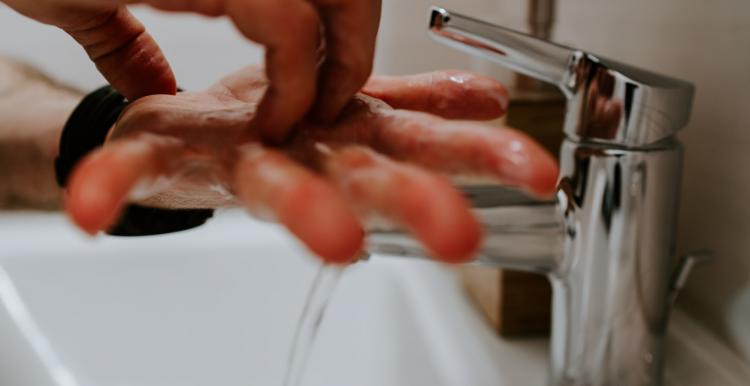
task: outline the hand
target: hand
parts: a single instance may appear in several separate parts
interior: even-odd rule
[[[252,67],[233,74],[206,91],[144,97],[126,108],[104,147],[88,156],[75,169],[68,188],[67,209],[75,223],[92,234],[109,227],[117,218],[124,204],[133,197],[146,205],[169,207],[214,207],[241,204],[257,214],[273,216],[317,254],[329,262],[348,262],[361,251],[363,238],[361,219],[374,215],[393,221],[413,233],[438,259],[457,263],[471,257],[481,242],[481,229],[462,195],[453,188],[447,179],[429,171],[486,175],[544,197],[554,192],[558,172],[555,160],[528,136],[513,130],[489,128],[474,122],[448,120],[444,118],[489,119],[503,115],[508,104],[505,89],[494,80],[459,72],[441,72],[400,78],[374,77],[344,110],[340,119],[332,127],[304,122],[291,140],[279,149],[261,145],[258,134],[245,130],[245,121],[253,118],[267,84],[260,68]]]
[[[371,71],[376,37],[379,24],[381,0],[1,0],[21,13],[42,22],[62,28],[81,44],[107,80],[130,100],[153,94],[175,94],[176,81],[167,61],[156,43],[124,6],[129,3],[146,3],[162,10],[194,12],[210,16],[228,15],[247,38],[266,46],[267,75],[270,85],[258,108],[253,125],[259,128],[266,140],[281,141],[293,125],[298,122],[314,107],[314,116],[323,121],[332,121],[367,80]],[[318,65],[324,52],[324,60],[319,72]]]

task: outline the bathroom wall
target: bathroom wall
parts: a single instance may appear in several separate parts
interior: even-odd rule
[[[739,349],[742,331],[750,331],[747,320],[737,316],[750,309],[738,299],[750,299],[750,163],[750,0],[660,0],[603,1],[599,0],[566,0],[560,2],[556,35],[558,41],[693,81],[699,87],[692,122],[681,135],[687,149],[678,250],[685,252],[700,247],[712,247],[718,252],[717,260],[696,270],[681,301],[688,310]],[[519,29],[525,24],[524,1],[513,0],[384,0],[384,15],[376,68],[383,73],[406,73],[448,67],[473,69],[507,78],[507,73],[431,42],[426,36],[427,8],[432,2]],[[227,21],[188,16],[168,16],[140,8],[137,13],[161,44],[172,63],[181,85],[189,89],[203,88],[228,71],[262,59],[262,49],[245,42]],[[28,21],[0,5],[0,53],[29,60],[60,78],[87,90],[103,82],[79,48],[59,31]],[[749,344],[745,355],[750,360]]]
[[[136,7],[135,12],[138,17],[148,28],[151,34],[155,36],[171,63],[181,86],[187,89],[197,89],[207,87],[220,77],[247,64],[256,63],[262,59],[263,52],[260,47],[250,44],[239,35],[228,21],[221,19],[214,19],[182,14],[165,14],[142,7]],[[103,84],[104,80],[97,72],[80,47],[66,35],[55,28],[42,25],[24,18],[0,4],[0,55],[10,56],[26,60],[59,78],[84,89],[91,89]]]

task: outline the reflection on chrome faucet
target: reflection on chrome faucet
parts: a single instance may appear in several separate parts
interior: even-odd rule
[[[465,189],[488,235],[476,262],[548,274],[554,290],[550,385],[660,385],[664,359],[664,340],[669,308],[693,261],[692,257],[677,262],[674,249],[683,150],[673,136],[688,123],[694,90],[691,84],[483,22],[437,8],[432,9],[430,31],[437,40],[558,86],[569,100],[564,127],[566,138],[560,151],[561,175],[555,203],[537,203],[500,188],[476,187]],[[399,232],[378,231],[369,236],[369,251],[416,257],[426,255],[416,242]]]
[[[616,81],[612,75],[606,72],[597,72],[595,80],[589,85],[587,93],[587,100],[585,104],[586,111],[582,115],[582,121],[581,123],[582,131],[595,138],[614,139],[617,133],[617,129],[623,115],[623,101],[617,98],[614,94],[614,88]]]

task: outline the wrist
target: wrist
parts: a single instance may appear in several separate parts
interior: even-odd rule
[[[0,60],[0,182],[0,206],[44,208],[57,208],[62,194],[55,182],[54,163],[62,127],[80,99],[80,93],[55,83],[29,67],[19,64]]]

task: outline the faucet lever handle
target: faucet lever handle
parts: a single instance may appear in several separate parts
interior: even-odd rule
[[[557,44],[506,28],[478,20],[438,7],[432,7],[430,17],[430,31],[432,36],[440,42],[471,54],[477,55],[534,78],[557,85],[569,100],[564,130],[570,138],[627,147],[645,147],[672,136],[688,123],[694,91],[693,85],[687,82],[648,71],[576,49]]]
[[[503,27],[491,24],[452,12],[440,7],[431,7],[430,30],[433,37],[440,42],[468,53],[477,55],[539,80],[558,85],[566,81],[570,59],[574,51],[566,47],[559,45],[519,32]]]

